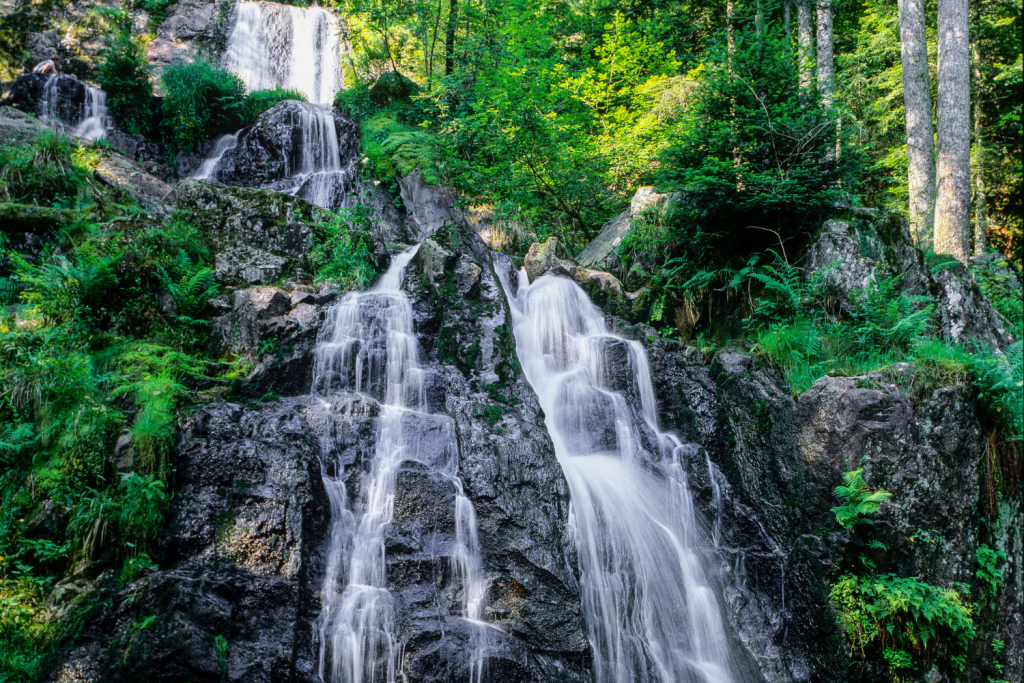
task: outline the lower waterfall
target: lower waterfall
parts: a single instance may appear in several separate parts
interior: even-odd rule
[[[537,393],[556,454],[569,485],[571,504],[570,519],[579,556],[582,599],[587,635],[594,652],[594,672],[597,683],[726,683],[747,680],[744,664],[730,642],[716,596],[706,576],[696,549],[714,542],[694,511],[681,460],[688,451],[674,435],[660,432],[646,353],[640,344],[609,333],[602,313],[573,281],[548,273],[531,284],[523,270],[517,283],[502,282],[509,297],[518,356],[528,381]]]
[[[456,540],[450,556],[454,576],[461,584],[463,615],[481,635],[477,639],[471,677],[479,681],[486,641],[483,609],[487,586],[480,562],[475,513],[458,477],[459,455],[452,418],[429,411],[410,301],[401,288],[405,268],[419,247],[413,247],[394,257],[390,266],[373,290],[349,293],[331,309],[316,349],[312,392],[326,402],[344,402],[351,391],[380,401],[376,447],[370,464],[361,471],[358,501],[349,501],[344,479],[335,463],[323,463],[324,485],[330,499],[332,517],[328,554],[321,597],[319,677],[329,683],[395,682],[401,675],[402,643],[396,624],[396,606],[387,587],[384,534],[393,517],[397,475],[402,462],[417,461],[451,481],[455,489]],[[442,446],[421,447],[419,436],[427,427],[444,435]]]

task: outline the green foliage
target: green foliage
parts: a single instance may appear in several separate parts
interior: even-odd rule
[[[734,51],[713,50],[702,67],[691,74],[698,82],[693,104],[687,112],[678,140],[664,155],[663,184],[686,194],[671,220],[666,239],[669,243],[697,241],[708,251],[708,261],[716,265],[726,258],[749,255],[759,244],[770,245],[772,230],[783,240],[804,237],[819,226],[843,195],[856,189],[859,158],[855,150],[845,147],[838,156],[835,115],[822,107],[799,86],[795,64],[780,28],[774,27],[760,34],[751,29],[737,32]],[[751,230],[752,225],[768,230]]]
[[[7,202],[30,203],[61,208],[76,206],[86,187],[86,181],[90,174],[89,170],[81,163],[75,138],[56,131],[49,131],[38,136],[29,146],[10,146],[0,143],[0,200]]]
[[[982,404],[1006,430],[1006,440],[1019,442],[1024,439],[1024,342],[1018,341],[1004,350],[1002,354],[995,354],[986,348],[980,347],[971,360],[971,368]]]
[[[116,280],[115,272],[120,254],[104,255],[91,248],[86,247],[76,252],[74,262],[61,255],[52,256],[51,262],[32,265],[19,258],[15,260],[19,279],[23,282],[27,290],[22,297],[28,302],[35,305],[46,320],[57,323],[65,323],[77,318],[86,321],[90,320],[94,311],[99,308]]]
[[[956,590],[935,588],[915,578],[902,578],[893,574],[871,575],[864,577],[847,574],[834,583],[830,591],[830,599],[839,612],[839,619],[849,638],[852,654],[857,652],[863,659],[880,649],[889,665],[893,680],[900,680],[904,671],[919,669],[907,656],[911,651],[926,660],[942,657],[961,673],[968,648],[975,635],[971,604]],[[896,651],[885,657],[885,651]]]
[[[863,478],[861,468],[843,473],[845,486],[838,486],[835,490],[836,495],[843,501],[843,505],[831,508],[839,525],[845,529],[852,529],[859,524],[873,525],[874,521],[869,516],[878,512],[881,503],[890,498],[892,494],[886,491],[878,491],[872,492]]]
[[[1015,337],[1020,340],[1024,334],[1024,293],[1020,286],[1020,272],[1011,265],[1005,258],[1000,255],[988,260],[988,254],[983,262],[972,261],[971,270],[979,286]]]
[[[214,282],[214,274],[212,269],[205,267],[201,259],[198,264],[194,264],[191,258],[184,250],[180,250],[175,261],[170,267],[173,277],[163,268],[159,267],[159,278],[174,301],[179,316],[194,317],[200,313],[208,300],[217,294],[218,286]]]
[[[127,8],[116,11],[124,14],[128,21],[117,22],[115,30],[107,34],[107,44],[101,53],[97,71],[97,79],[108,96],[107,104],[111,114],[121,127],[129,133],[133,134],[150,132],[153,116],[152,107],[153,91],[150,79],[150,69],[144,47],[131,34],[131,23]]]
[[[1007,557],[1006,552],[991,549],[986,544],[980,544],[976,552],[976,558],[978,565],[976,576],[981,584],[984,596],[988,600],[994,600],[999,589],[1003,584],[1002,571],[998,566],[1000,561],[1005,561]]]
[[[292,89],[287,89],[276,86],[272,89],[253,91],[245,97],[245,123],[252,123],[256,118],[282,101],[290,100],[303,102],[307,101],[305,95],[300,91]]]
[[[134,472],[123,476],[119,485],[122,496],[120,514],[118,522],[124,536],[126,544],[135,546],[136,550],[141,546],[154,540],[162,527],[168,501],[164,482],[151,475],[139,475]]]
[[[201,58],[191,62],[181,62],[170,65],[163,71],[162,82],[164,93],[163,118],[168,130],[170,142],[177,150],[191,151],[208,139],[237,130],[245,124],[247,114],[245,86],[240,77],[215,65],[210,61]]]
[[[425,129],[412,127],[401,123],[389,113],[378,113],[362,123],[362,148],[367,160],[363,168],[373,176],[385,182],[393,183],[396,178],[407,175],[415,170],[419,170],[427,183],[436,184],[440,182],[435,170],[435,151],[436,137]]]
[[[149,471],[158,473],[163,477],[167,458],[173,445],[177,430],[177,408],[188,395],[186,388],[170,376],[165,374],[154,377],[147,376],[136,382],[118,388],[114,394],[128,393],[133,394],[138,410],[131,431],[133,447],[141,457],[143,466]]]
[[[318,224],[315,231],[316,241],[308,256],[314,271],[316,280],[334,282],[349,290],[366,289],[379,272],[374,256],[372,239],[367,231],[369,218],[368,207],[357,205],[351,209],[341,209],[331,222]]]

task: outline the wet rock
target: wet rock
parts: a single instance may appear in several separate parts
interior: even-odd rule
[[[304,155],[314,153],[305,149],[303,137],[303,122],[314,116],[326,116],[333,121],[340,157],[341,170],[330,177],[330,196],[323,199],[323,205],[333,207],[348,205],[348,199],[353,187],[359,150],[358,126],[339,110],[324,111],[316,105],[287,100],[281,102],[259,116],[255,122],[239,132],[236,146],[224,153],[214,175],[216,181],[229,185],[270,189],[310,199],[320,190],[312,184],[325,180],[324,176],[313,175],[300,185],[301,176],[295,175],[310,164]]]
[[[11,86],[2,104],[41,117],[47,114],[54,116],[70,126],[75,126],[82,120],[87,94],[87,89],[84,83],[74,76],[63,74],[57,75],[30,73],[17,78]],[[46,113],[47,90],[51,90],[50,105],[54,109]]]

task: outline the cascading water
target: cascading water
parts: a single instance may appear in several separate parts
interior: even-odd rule
[[[106,104],[107,94],[101,89],[77,81],[73,77],[50,74],[44,89],[44,96],[39,104],[40,120],[46,123],[56,123],[62,126],[74,126],[72,133],[79,137],[91,140],[105,139],[111,122]],[[67,81],[74,84],[75,88],[85,88],[85,97],[80,103],[76,103],[77,97],[72,98],[66,93],[69,89]]]
[[[315,355],[313,393],[325,401],[345,402],[354,392],[381,400],[374,456],[359,482],[360,500],[351,506],[337,463],[324,463],[324,484],[330,498],[332,515],[331,534],[321,599],[319,676],[328,683],[395,682],[400,674],[402,645],[396,627],[396,607],[386,585],[384,534],[393,518],[397,476],[402,463],[415,460],[451,481],[455,490],[456,541],[450,555],[455,575],[461,582],[464,618],[477,623],[480,632],[487,583],[480,566],[475,514],[458,477],[458,450],[451,418],[428,412],[423,370],[420,365],[418,344],[413,329],[412,307],[401,287],[404,270],[418,247],[413,247],[397,256],[373,290],[348,294],[331,309]],[[478,654],[470,676],[479,676],[484,649],[482,636],[474,646]],[[442,437],[420,440],[427,430]]]
[[[330,104],[341,85],[340,26],[336,17],[327,10],[318,7],[302,8],[264,2],[238,2],[235,22],[229,34],[227,48],[223,61],[225,67],[241,76],[249,91],[282,87],[302,91],[310,103]]]
[[[655,401],[643,346],[608,333],[602,313],[575,283],[550,273],[531,283],[522,271],[517,283],[502,282],[509,295],[518,355],[528,381],[537,393],[556,452],[570,488],[572,523],[581,571],[581,591],[588,636],[594,652],[594,670],[596,683],[722,683],[744,681],[748,675],[744,660],[733,651],[715,595],[705,575],[697,551],[710,540],[694,512],[681,459],[690,453],[674,436],[658,431]]]
[[[296,158],[287,165],[285,172],[292,185],[288,192],[304,198],[320,206],[334,208],[340,205],[358,171],[356,156],[352,154],[343,168],[334,116],[329,107],[311,104],[301,104],[298,124],[301,132],[301,145]]]
[[[224,154],[230,150],[236,147],[238,139],[238,132],[234,134],[226,134],[217,139],[210,155],[202,164],[193,177],[197,179],[211,179],[215,177],[215,173]]]

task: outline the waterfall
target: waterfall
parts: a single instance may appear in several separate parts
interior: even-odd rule
[[[106,139],[110,120],[106,104],[107,94],[103,90],[78,81],[70,76],[54,74],[49,74],[44,89],[44,95],[39,104],[39,119],[46,123],[58,123],[63,126],[74,126],[73,135],[90,140]],[[67,93],[79,87],[85,88],[85,95],[80,104],[75,104],[76,97]]]
[[[239,131],[234,134],[226,134],[217,139],[209,157],[204,161],[193,177],[197,179],[212,179],[222,158],[226,152],[237,147],[238,137]]]
[[[393,518],[398,471],[405,461],[417,461],[452,482],[455,490],[456,539],[451,555],[455,578],[461,581],[463,616],[473,622],[481,622],[487,585],[480,564],[475,514],[458,477],[459,457],[452,418],[429,412],[410,302],[401,287],[404,270],[418,248],[414,246],[396,257],[377,285],[369,291],[349,293],[330,310],[315,352],[313,393],[325,401],[345,401],[346,391],[376,398],[380,402],[375,453],[359,482],[360,500],[350,506],[340,468],[336,463],[324,463],[324,484],[330,498],[332,514],[329,547],[321,599],[319,676],[329,683],[395,682],[400,676],[402,646],[396,626],[396,607],[386,584],[384,535]],[[473,647],[481,660],[483,648],[476,642]],[[474,672],[482,669],[481,661],[474,661]],[[420,439],[429,430],[434,436]]]
[[[693,510],[682,459],[692,452],[673,435],[659,432],[647,357],[641,345],[608,333],[603,315],[574,282],[550,273],[531,283],[522,271],[514,288],[501,273],[505,292],[518,292],[509,296],[518,353],[525,375],[537,393],[556,452],[570,488],[571,506],[570,519],[580,563],[582,600],[588,637],[594,651],[594,672],[597,683],[728,683],[746,679],[744,663],[733,652],[716,596],[704,572],[698,551],[713,542]]]
[[[302,8],[266,2],[238,2],[235,21],[228,37],[227,49],[223,59],[224,66],[242,77],[249,91],[271,89],[277,86],[302,91],[310,103],[330,104],[341,85],[339,25],[337,18],[327,10],[316,7]]]
[[[298,126],[301,132],[301,143],[296,158],[288,160],[285,171],[293,186],[289,192],[326,208],[335,208],[341,204],[341,198],[348,191],[357,172],[356,159],[353,155],[347,168],[342,168],[338,137],[334,115],[327,105],[299,104]]]

